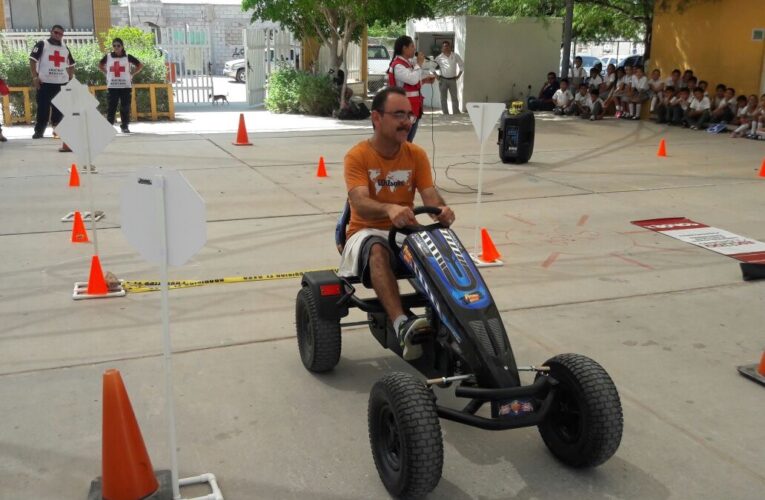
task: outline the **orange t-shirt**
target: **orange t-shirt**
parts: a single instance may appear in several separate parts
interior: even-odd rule
[[[416,188],[419,192],[433,186],[430,164],[426,152],[418,146],[405,141],[395,158],[390,159],[384,158],[372,147],[369,141],[365,140],[353,147],[346,155],[344,161],[344,174],[348,192],[357,187],[362,186],[368,187],[371,198],[381,203],[397,204],[412,207]],[[351,217],[347,237],[364,228],[390,229],[391,223],[388,218],[370,220],[363,218],[351,209]]]

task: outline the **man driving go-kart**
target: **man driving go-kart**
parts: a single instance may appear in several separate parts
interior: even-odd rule
[[[423,149],[407,141],[407,136],[416,118],[403,88],[390,87],[379,92],[373,100],[371,118],[374,130],[373,137],[354,146],[345,156],[344,172],[351,212],[346,244],[343,249],[339,276],[359,276],[365,286],[372,286],[392,323],[402,348],[404,360],[418,359],[422,354],[421,346],[412,342],[413,337],[430,332],[430,326],[426,318],[405,315],[394,270],[401,263],[388,246],[387,234],[392,225],[398,228],[418,225],[412,210],[416,189],[420,194],[424,206],[440,207],[440,214],[432,216],[444,226],[450,226],[456,217],[438,192],[433,182],[428,157]]]

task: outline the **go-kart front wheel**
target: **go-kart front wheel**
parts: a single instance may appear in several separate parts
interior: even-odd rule
[[[599,364],[590,358],[576,354],[561,354],[548,360],[544,365],[550,368],[549,375],[558,382],[554,404],[547,418],[537,427],[548,449],[562,462],[572,467],[594,467],[606,462],[616,451],[621,441],[623,426],[623,416],[619,395],[611,378]]]
[[[333,369],[339,361],[341,350],[341,330],[339,320],[328,320],[320,317],[315,297],[309,287],[303,287],[298,293],[296,300],[296,325],[298,345],[301,359],[305,367],[311,372],[325,372]]]
[[[440,424],[433,395],[422,382],[410,374],[395,372],[385,376],[373,386],[370,396],[368,410],[369,437],[375,464],[383,484],[392,496],[409,499],[420,498],[433,490],[440,480],[443,462],[443,446]]]

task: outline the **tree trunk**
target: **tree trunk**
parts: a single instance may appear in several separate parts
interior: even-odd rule
[[[645,25],[644,48],[644,64],[649,60],[651,56],[652,40],[652,35],[653,19],[651,18],[645,20]]]
[[[567,78],[568,75],[571,57],[571,48],[572,32],[573,16],[574,0],[566,0],[566,10],[564,20],[563,43],[563,49],[561,69],[561,78]]]

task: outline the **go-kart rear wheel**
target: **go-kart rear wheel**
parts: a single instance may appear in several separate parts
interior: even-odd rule
[[[298,345],[301,359],[305,367],[311,372],[325,372],[334,368],[339,361],[341,350],[341,330],[339,320],[328,320],[320,317],[313,293],[308,287],[303,287],[298,293],[296,300],[296,325]]]
[[[443,461],[443,448],[440,424],[433,395],[420,380],[409,374],[395,372],[385,376],[374,385],[371,391],[368,409],[369,436],[374,460],[379,475],[388,492],[395,497],[411,499],[424,496],[435,488],[441,477]]]
[[[575,467],[595,467],[607,461],[616,451],[620,444],[623,427],[623,416],[619,395],[611,378],[599,364],[590,358],[576,354],[561,354],[550,359],[543,365],[550,367],[549,375],[559,382],[553,408],[545,421],[537,426],[546,445],[555,456],[565,464]]]

